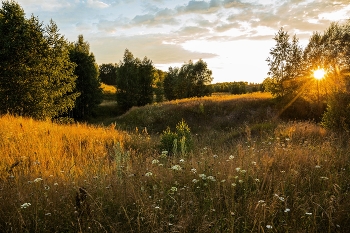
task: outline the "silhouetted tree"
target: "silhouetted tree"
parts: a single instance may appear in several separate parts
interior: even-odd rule
[[[110,63],[108,64],[103,64],[99,66],[99,78],[101,81],[102,82],[108,85],[116,85],[117,73],[117,64],[114,64]]]
[[[79,35],[77,42],[71,45],[70,54],[70,60],[77,65],[74,72],[77,76],[76,85],[76,91],[80,93],[80,96],[76,100],[76,105],[73,110],[73,115],[74,119],[80,120],[92,116],[97,107],[102,101],[102,90],[100,87],[101,83],[98,77],[98,65],[96,64],[94,55],[90,51],[90,47],[88,43],[84,41],[83,35]]]
[[[126,48],[124,55],[123,62],[120,62],[117,69],[117,98],[118,106],[123,110],[127,110],[133,106],[142,106],[153,102],[153,89],[154,71],[155,69],[151,60],[146,57],[141,61],[140,59],[134,57],[132,53]]]
[[[213,81],[212,75],[212,71],[208,69],[207,64],[201,59],[194,64],[191,60],[187,63],[183,64],[181,68],[175,67],[169,67],[168,73],[164,81],[164,89],[166,98],[169,100],[185,98],[194,97],[199,97],[211,95],[211,89],[209,85]]]
[[[38,18],[32,16],[29,19],[25,18],[25,14],[20,5],[13,1],[4,1],[0,10],[0,113],[12,113],[10,114],[29,116],[38,119],[44,119],[57,117],[73,108],[75,100],[79,94],[73,92],[76,78],[74,71],[75,64],[69,61],[68,46],[67,41],[58,32],[58,28],[52,20],[49,25],[45,27],[39,22]]]

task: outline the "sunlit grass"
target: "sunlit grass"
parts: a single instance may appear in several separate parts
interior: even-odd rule
[[[2,155],[0,187],[0,229],[8,232],[201,232],[344,232],[350,226],[349,213],[350,204],[349,197],[350,170],[349,139],[347,135],[336,135],[310,122],[246,121],[232,122],[232,129],[213,129],[211,134],[208,126],[202,131],[192,121],[192,126],[199,130],[193,134],[194,151],[170,157],[159,149],[160,135],[149,130],[132,128],[128,133],[114,130],[114,125],[105,128],[82,125],[63,126],[45,122],[37,122],[30,119],[5,116],[0,118],[0,151]],[[238,105],[227,96],[227,100],[214,98],[188,100],[163,104],[155,113],[150,105],[142,110],[149,114],[167,114],[167,105],[174,111],[176,105],[179,111],[186,104],[202,114],[198,104],[203,103],[205,113],[210,109],[212,116],[224,121],[228,116],[219,117],[227,111],[236,110]],[[253,100],[245,102],[241,96],[242,104],[247,107],[251,115],[257,110]],[[197,121],[197,125],[202,125],[202,121]]]

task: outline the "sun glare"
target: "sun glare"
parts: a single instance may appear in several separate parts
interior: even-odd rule
[[[325,74],[325,73],[324,69],[318,69],[314,71],[314,78],[319,80],[323,78]]]

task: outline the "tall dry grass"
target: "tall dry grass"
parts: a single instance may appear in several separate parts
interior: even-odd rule
[[[348,135],[336,135],[311,122],[296,122],[260,121],[242,122],[238,129],[212,130],[216,133],[201,133],[193,134],[194,147],[192,152],[169,157],[156,148],[161,136],[144,130],[125,132],[116,131],[112,127],[104,128],[81,125],[61,126],[46,122],[38,122],[28,119],[5,116],[0,119],[0,151],[3,156],[1,163],[0,216],[0,227],[5,232],[345,232],[350,226],[350,199],[350,155]],[[223,120],[218,113],[227,110],[217,102],[217,118]],[[215,108],[204,101],[204,110]],[[250,102],[242,102],[246,106],[256,106]],[[197,104],[188,102],[192,107]]]

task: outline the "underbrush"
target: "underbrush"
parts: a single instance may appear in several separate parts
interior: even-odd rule
[[[38,122],[28,119],[3,116],[0,120],[0,152],[2,156],[0,187],[0,228],[4,232],[345,232],[350,226],[350,186],[349,135],[336,135],[310,122],[291,122],[265,121],[248,123],[222,131],[217,130],[193,133],[193,148],[190,152],[169,156],[166,152],[159,150],[160,135],[147,132],[146,128],[134,129],[128,133],[114,130],[114,125],[107,128],[78,125],[63,126],[45,122]],[[217,106],[218,110],[225,111],[223,107]],[[204,112],[207,105],[204,101]]]

